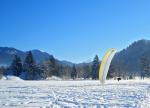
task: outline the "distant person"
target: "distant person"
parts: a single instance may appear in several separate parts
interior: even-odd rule
[[[122,79],[120,78],[121,77],[117,78],[118,82]]]

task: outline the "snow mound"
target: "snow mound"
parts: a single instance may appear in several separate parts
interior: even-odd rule
[[[20,81],[24,81],[20,78],[15,76],[6,76],[1,79],[3,80],[7,80]]]
[[[7,77],[3,76],[2,77],[0,80],[6,80],[6,78]]]
[[[54,76],[46,78],[46,80],[53,80],[58,81],[63,80],[61,78]]]

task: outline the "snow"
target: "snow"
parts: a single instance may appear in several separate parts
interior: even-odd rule
[[[49,77],[45,80],[54,80],[58,81],[63,80],[61,78],[54,76],[50,77]]]
[[[6,78],[7,77],[3,76],[2,77],[0,80],[6,80]]]
[[[0,108],[33,108],[150,108],[150,80],[145,80],[139,81],[141,80],[121,81],[119,82],[111,80],[106,81],[106,84],[102,85],[101,85],[99,81],[92,81],[88,80],[84,81],[32,81],[7,80],[1,80],[0,83]]]
[[[1,80],[9,80],[20,81],[24,81],[20,78],[15,76],[3,76]]]

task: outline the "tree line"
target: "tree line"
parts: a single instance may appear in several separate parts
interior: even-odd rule
[[[93,61],[92,63],[88,63],[81,65],[81,66],[77,64],[73,64],[72,66],[68,65],[64,65],[60,63],[52,56],[49,57],[49,59],[44,61],[43,63],[37,64],[33,56],[31,51],[29,51],[26,56],[23,62],[20,57],[18,55],[14,55],[14,58],[10,66],[6,68],[5,67],[1,67],[0,70],[0,77],[2,77],[2,75],[13,75],[21,78],[25,80],[41,80],[46,79],[50,77],[55,76],[59,77],[63,79],[72,79],[74,80],[78,78],[87,79],[98,79],[98,73],[99,63],[99,59],[97,55],[95,56]]]
[[[25,60],[23,61],[21,61],[21,59],[18,55],[14,55],[14,58],[10,66],[6,68],[4,67],[0,67],[0,78],[4,75],[12,75],[17,76],[25,80],[41,80],[46,79],[52,76],[56,76],[61,78],[64,79],[74,79],[74,80],[79,78],[82,79],[91,79],[96,80],[98,79],[98,75],[100,63],[99,57],[96,55],[91,63],[86,63],[81,65],[77,64],[73,64],[72,66],[68,65],[64,65],[60,63],[52,56],[49,57],[49,59],[40,64],[37,64],[33,56],[31,51],[29,51],[26,56]],[[141,70],[136,74],[133,72],[129,72],[130,68],[132,68],[132,66],[128,66],[120,67],[119,65],[115,65],[113,62],[111,63],[107,77],[107,79],[110,79],[119,77],[123,79],[133,79],[137,76],[143,79],[146,77],[150,77],[150,61],[146,53],[144,53],[140,59],[139,57],[139,66]]]

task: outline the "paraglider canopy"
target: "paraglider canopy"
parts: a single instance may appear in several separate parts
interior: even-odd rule
[[[99,80],[102,82],[100,83],[105,83],[105,82],[109,68],[112,60],[114,56],[117,51],[117,50],[113,48],[109,50],[108,50],[102,59],[99,70]]]

